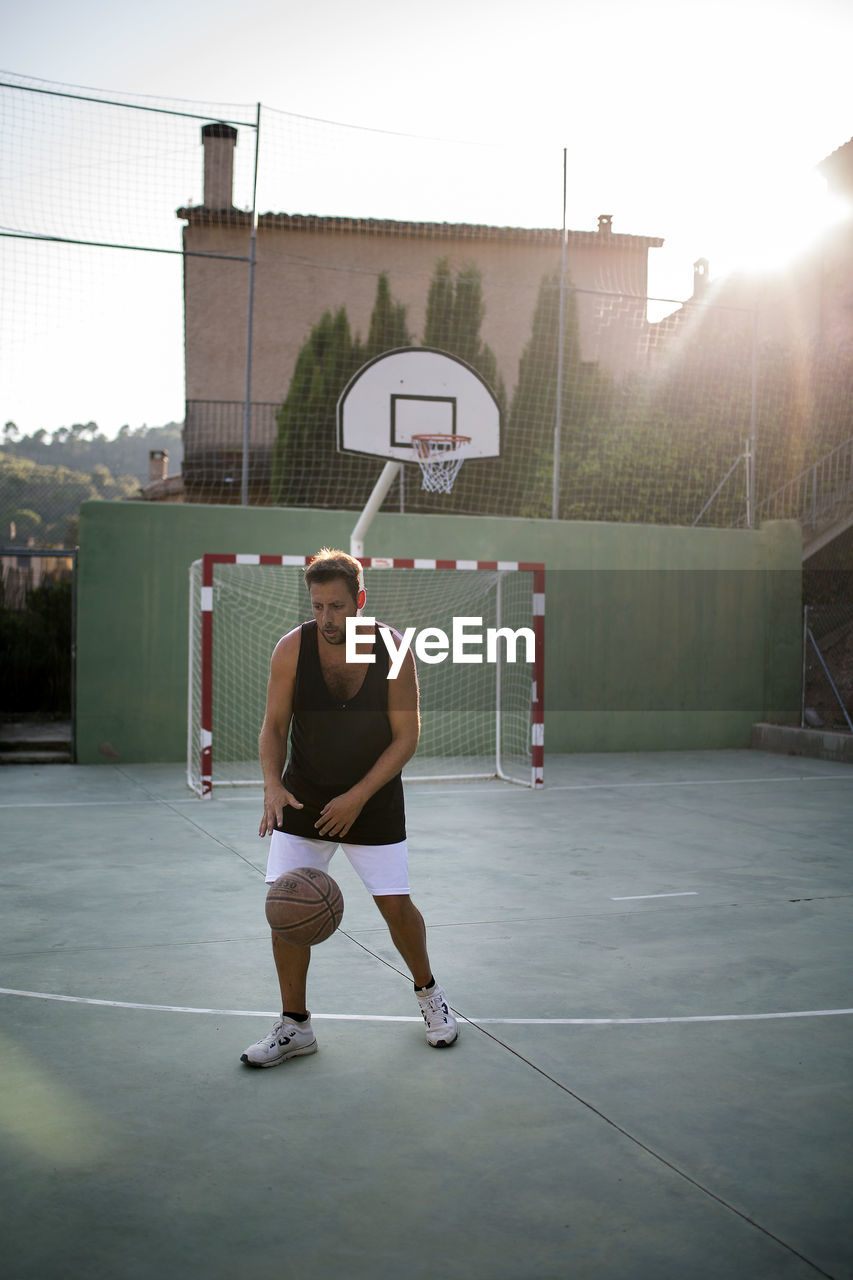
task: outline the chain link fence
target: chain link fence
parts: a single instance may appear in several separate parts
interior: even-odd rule
[[[826,322],[826,297],[813,306],[806,291],[795,324],[785,320],[778,291],[714,290],[700,261],[693,296],[683,302],[649,296],[647,264],[662,240],[623,232],[603,213],[595,230],[567,231],[554,227],[554,195],[565,176],[565,156],[535,145],[514,149],[350,128],[261,107],[108,95],[11,76],[0,87],[7,124],[0,144],[5,170],[0,237],[4,313],[10,317],[1,375],[8,427],[0,464],[0,543],[32,546],[74,543],[74,514],[84,498],[136,498],[362,509],[382,462],[337,451],[337,400],[353,371],[381,351],[413,345],[435,346],[467,361],[492,387],[502,407],[502,456],[466,462],[451,495],[429,495],[410,466],[386,498],[385,509],[729,527],[785,513],[805,520],[804,475],[817,476],[826,456],[844,460],[834,471],[835,505],[850,498],[853,381],[848,332]],[[147,429],[146,443],[159,459],[153,471],[138,457],[131,472],[103,459],[112,441],[92,423],[60,428],[33,416],[90,399],[123,421],[144,382],[184,405],[180,447]],[[58,460],[76,431],[80,468]]]

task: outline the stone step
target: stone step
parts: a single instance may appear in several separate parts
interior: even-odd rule
[[[4,718],[0,723],[0,764],[39,764],[72,763],[72,726],[69,720],[43,719],[31,716],[22,716],[14,718]]]
[[[71,752],[67,743],[55,749],[46,748],[44,744],[40,744],[36,749],[17,745],[13,747],[0,746],[0,765],[21,765],[71,763]]]

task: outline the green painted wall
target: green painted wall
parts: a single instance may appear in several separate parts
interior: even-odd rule
[[[801,657],[800,531],[792,522],[773,522],[756,532],[606,524],[382,514],[376,517],[364,545],[366,555],[544,561],[548,569],[546,616],[546,752],[746,747],[754,721],[798,722]],[[89,502],[81,511],[78,592],[77,747],[78,760],[183,761],[186,749],[188,569],[205,551],[309,554],[325,544],[347,547],[358,512],[126,503]]]

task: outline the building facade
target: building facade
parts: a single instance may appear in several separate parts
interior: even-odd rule
[[[480,335],[496,355],[500,375],[511,397],[543,277],[561,270],[562,232],[558,230],[323,217],[268,212],[260,214],[253,246],[251,214],[233,207],[233,152],[238,130],[222,123],[204,126],[204,204],[177,210],[183,221],[186,389],[184,479],[188,500],[201,500],[212,487],[220,500],[239,495],[245,404],[251,402],[249,430],[253,490],[262,489],[276,432],[276,412],[286,397],[297,356],[310,332],[325,312],[346,308],[352,331],[366,337],[379,274],[387,274],[393,298],[405,306],[408,326],[418,343],[423,337],[429,288],[438,261],[446,259],[453,273],[472,264],[481,273],[484,314]],[[663,244],[660,238],[615,233],[610,215],[601,215],[596,232],[572,231],[566,235],[566,265],[577,313],[582,360],[617,376],[630,371],[641,357],[646,320],[648,251]],[[250,325],[250,258],[253,254],[250,371],[247,360]]]

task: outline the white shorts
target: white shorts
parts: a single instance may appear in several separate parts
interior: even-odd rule
[[[279,831],[272,831],[266,874],[266,883],[271,884],[282,874],[306,866],[327,871],[332,858],[339,846],[372,896],[389,896],[408,895],[410,891],[408,871],[407,841],[381,845],[366,845],[306,838]]]

